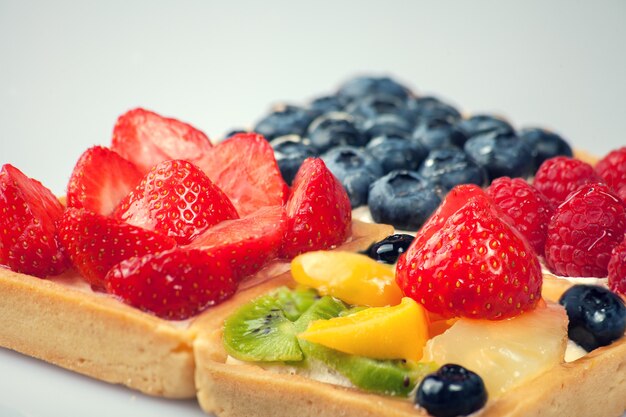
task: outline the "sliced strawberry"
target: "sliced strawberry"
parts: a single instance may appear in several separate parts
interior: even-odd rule
[[[110,215],[121,199],[139,184],[142,174],[134,164],[107,148],[99,146],[95,146],[84,152],[79,159],[71,175],[67,190],[67,207],[83,208],[104,215]]]
[[[40,277],[60,274],[67,268],[68,264],[61,245],[57,240],[55,222],[62,216],[63,206],[50,190],[37,181],[26,176],[18,169],[6,163],[0,172],[0,264],[8,266],[11,270]]]
[[[396,279],[404,294],[419,302],[428,310],[446,318],[463,317],[495,320],[512,317],[535,307],[541,295],[542,275],[538,259],[527,241],[509,222],[510,221],[478,187],[466,186],[460,189],[455,188],[443,202],[442,206],[417,235],[410,247],[399,259],[396,270]]]
[[[210,179],[224,191],[234,204],[240,216],[244,216],[266,206],[282,205],[286,202],[288,195],[288,187],[283,179],[275,159],[273,150],[269,144],[262,136],[255,133],[238,134],[219,144],[206,154],[202,160],[196,164],[206,172]]]
[[[237,281],[233,275],[227,259],[206,250],[192,250],[174,249],[174,250],[132,258],[119,263],[106,275],[106,287],[108,292],[121,298],[125,303],[163,318],[173,320],[182,320],[193,316],[207,308],[220,302],[233,295],[237,287]]]
[[[172,159],[181,159],[193,162],[197,161],[207,152],[211,149],[212,145],[207,136],[201,131],[188,124],[175,119],[161,116],[153,112],[140,108],[129,111],[119,117],[113,131],[111,148],[122,156],[135,164],[142,173],[146,173],[151,167],[162,161]]]
[[[233,270],[238,278],[242,279],[255,273],[277,257],[285,231],[287,218],[285,210],[279,206],[263,208],[241,219],[226,221],[211,228],[195,239],[188,247],[208,250],[229,261]]]
[[[348,195],[342,185],[327,168],[323,161],[317,158],[309,158],[304,161],[294,179],[291,195],[286,206],[288,218],[287,228],[281,252],[281,257],[290,258],[307,251],[326,249],[344,242],[351,232],[351,207]]]
[[[128,258],[163,251],[175,247],[175,241],[159,233],[140,228],[110,217],[106,217],[83,209],[68,208],[59,222],[59,237],[74,266],[94,289],[103,289],[105,276],[111,267]]]
[[[178,160],[169,160],[160,163],[153,168],[130,194],[121,201],[114,213],[114,217],[136,226],[151,230],[156,230],[174,238],[180,244],[187,244],[208,228],[225,220],[235,219],[239,217],[234,207],[226,195],[196,166],[186,161]]]

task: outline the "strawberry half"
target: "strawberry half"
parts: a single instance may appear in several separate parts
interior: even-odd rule
[[[160,163],[153,168],[130,194],[121,201],[114,213],[114,217],[136,226],[161,232],[173,238],[180,244],[187,244],[208,228],[225,220],[239,218],[237,212],[227,196],[198,168],[189,162],[180,160],[168,160]]]
[[[104,215],[110,215],[119,202],[141,181],[142,175],[135,165],[110,149],[96,145],[84,152],[79,159],[71,175],[67,189],[67,207],[82,208]]]
[[[204,156],[197,164],[219,188],[223,190],[236,207],[238,213],[242,216],[252,213],[264,206],[282,205],[286,202],[288,195],[288,187],[283,179],[275,159],[273,150],[269,144],[262,136],[255,133],[238,134],[219,144]]]
[[[113,131],[111,148],[125,158],[134,163],[143,174],[156,164],[165,160],[174,159],[181,159],[195,162],[211,149],[212,145],[208,137],[201,131],[188,124],[173,118],[164,117],[156,113],[140,108],[129,111],[119,117]]]
[[[327,168],[323,161],[317,158],[309,158],[304,161],[296,175],[293,182],[292,193],[286,205],[288,220],[286,232],[281,251],[281,257],[291,258],[303,252],[330,248],[343,242],[349,236],[351,229],[351,207],[349,197],[341,184]]]
[[[173,250],[129,259],[119,263],[106,275],[106,287],[108,292],[121,298],[125,303],[163,318],[173,320],[182,320],[194,316],[210,306],[218,303],[233,295],[237,287],[237,281],[234,277],[228,261],[208,251],[175,249]]]
[[[535,307],[541,296],[542,275],[538,259],[527,241],[508,221],[509,220],[477,186],[464,185],[453,189],[433,216],[416,236],[410,247],[399,259],[396,271],[396,280],[405,295],[419,302],[428,310],[446,318],[459,317],[496,320],[512,317]]]
[[[209,229],[193,241],[188,247],[208,250],[225,259],[229,259],[230,264],[236,276],[242,279],[257,272],[277,257],[282,241],[286,225],[286,212],[282,207],[277,206],[263,208],[252,214],[240,219],[223,222]]]
[[[104,278],[111,267],[128,258],[163,251],[175,247],[175,241],[159,233],[147,230],[131,225],[110,217],[106,217],[83,209],[68,208],[59,222],[59,237],[74,266],[94,289],[99,290],[104,288]]]
[[[37,181],[28,177],[12,165],[5,164],[0,172],[0,249],[0,264],[8,266],[11,270],[40,277],[60,274],[67,268],[68,264],[61,245],[57,240],[55,222],[62,216],[63,206],[50,190]]]

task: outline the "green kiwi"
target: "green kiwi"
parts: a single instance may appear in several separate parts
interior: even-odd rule
[[[287,318],[292,321],[296,321],[314,302],[320,298],[320,297],[314,289],[300,288],[293,290],[286,287],[282,287],[273,292],[278,301],[282,310]]]

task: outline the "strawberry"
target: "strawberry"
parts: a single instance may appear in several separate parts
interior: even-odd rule
[[[237,278],[242,279],[255,273],[277,257],[280,246],[281,246],[286,224],[286,212],[281,206],[272,206],[263,208],[252,214],[240,219],[225,221],[209,229],[195,239],[188,247],[193,248],[198,248],[211,251],[221,257],[228,259]]]
[[[160,163],[153,168],[130,194],[121,201],[114,213],[114,217],[136,226],[151,230],[156,230],[174,238],[180,244],[187,244],[208,228],[224,220],[234,219],[239,217],[234,207],[226,195],[198,168],[189,162],[180,160],[169,160]]]
[[[428,310],[445,318],[462,317],[497,320],[515,316],[535,307],[541,295],[542,275],[538,259],[529,244],[517,230],[510,224],[507,216],[499,210],[480,188],[470,185],[462,185],[451,190],[441,206],[418,233],[408,250],[400,256],[396,271],[396,280],[405,295],[419,302]]]
[[[5,164],[0,171],[0,210],[2,214],[0,218],[0,264],[8,266],[11,270],[40,277],[61,274],[67,267],[67,261],[61,246],[56,237],[56,231],[55,222],[62,216],[63,206],[50,190],[37,181],[28,177],[12,165]]]
[[[195,162],[211,149],[212,145],[208,137],[201,131],[188,124],[172,118],[167,118],[150,111],[140,108],[129,111],[119,117],[114,128],[111,147],[114,151],[135,164],[142,173],[146,173],[153,166],[162,161],[172,159],[181,159]]]
[[[349,236],[351,229],[351,207],[349,198],[344,188],[337,179],[327,168],[323,161],[317,158],[309,158],[304,161],[297,173],[293,183],[292,193],[286,205],[288,220],[285,236],[281,250],[281,257],[291,258],[303,252],[330,248],[343,242]]]
[[[197,164],[220,189],[224,191],[234,204],[240,216],[245,216],[265,206],[283,205],[288,198],[288,187],[283,179],[275,159],[273,150],[264,137],[255,133],[238,134],[219,144],[206,154]]]
[[[141,180],[142,174],[134,164],[107,148],[99,146],[91,147],[81,155],[71,175],[67,189],[67,207],[83,208],[104,215],[110,215],[121,199],[127,195]]]
[[[127,259],[112,268],[106,276],[106,287],[108,292],[121,298],[125,303],[163,318],[173,320],[182,320],[194,316],[210,306],[218,303],[233,295],[236,290],[237,282],[232,273],[228,260],[209,251],[175,249],[173,250]]]
[[[94,289],[99,290],[104,288],[104,278],[111,267],[128,258],[162,251],[173,248],[175,244],[174,240],[159,233],[140,228],[110,217],[106,217],[83,209],[68,208],[59,222],[59,237],[74,266]]]

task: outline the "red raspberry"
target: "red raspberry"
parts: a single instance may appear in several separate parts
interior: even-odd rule
[[[626,205],[603,184],[590,184],[582,187],[568,196],[565,202],[558,207],[548,226],[548,236],[545,248],[545,259],[550,270],[559,275],[577,277],[607,277],[607,268],[612,250],[623,238],[626,231]]]
[[[626,201],[626,147],[622,147],[622,148],[612,151],[599,161],[595,167],[596,172],[615,192],[623,201]]]
[[[519,178],[500,177],[492,182],[487,189],[487,193],[502,210],[511,217],[515,226],[528,241],[537,254],[543,255],[547,232],[548,224],[553,213],[552,205],[546,197],[523,179]]]
[[[614,248],[608,266],[608,280],[610,289],[615,292],[626,296],[626,236],[619,245]]]
[[[566,157],[556,157],[544,161],[535,174],[534,187],[542,193],[555,205],[562,203],[569,194],[585,184],[592,183],[600,183],[604,182],[600,176],[596,174],[592,166],[582,161]]]

